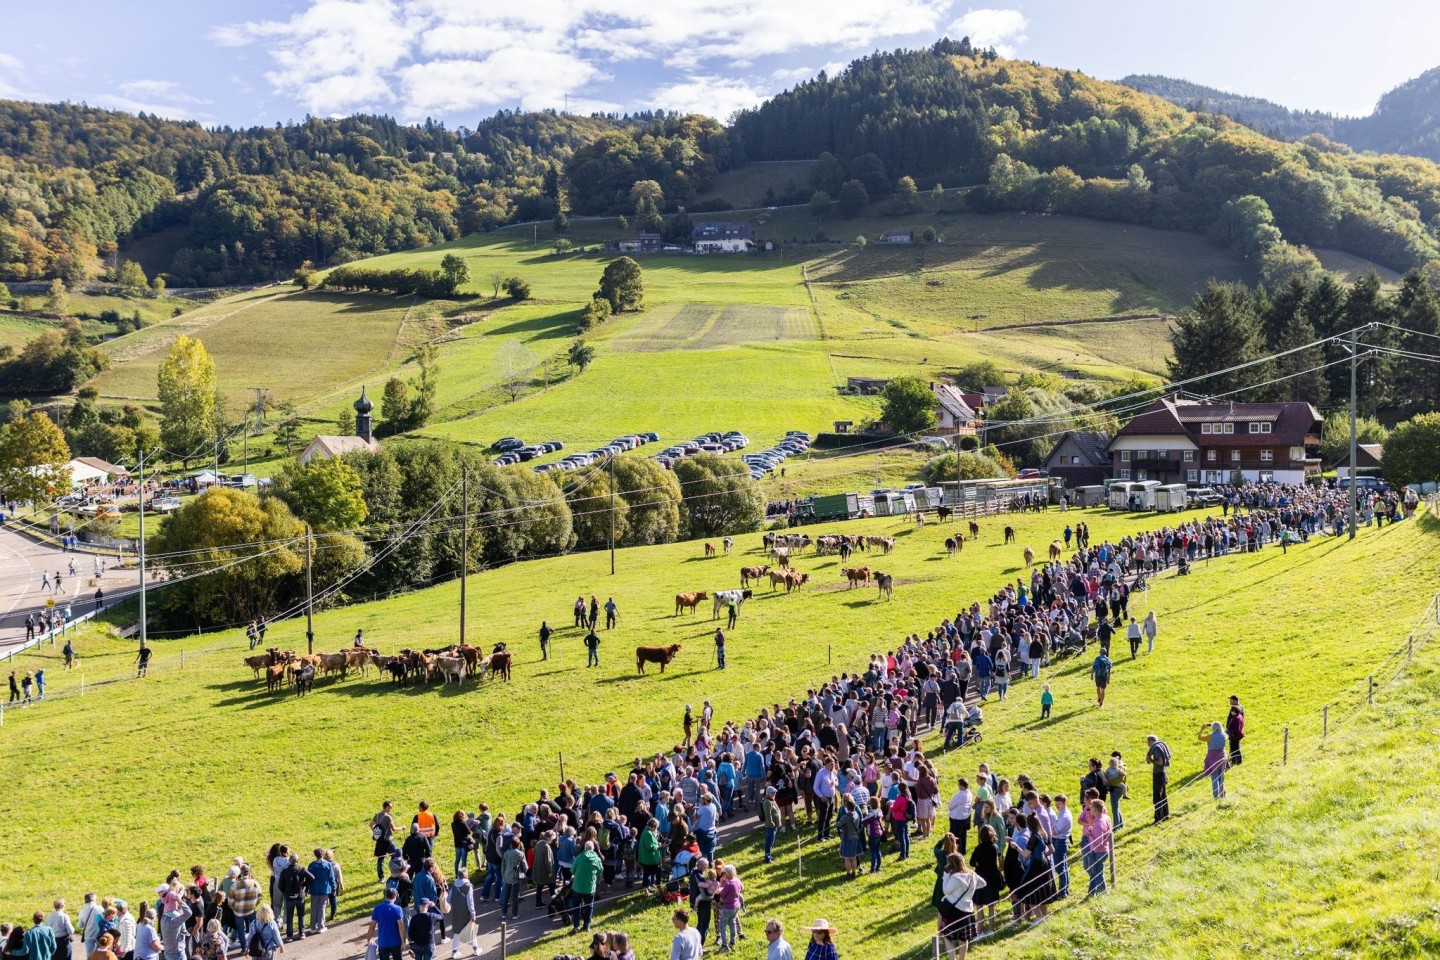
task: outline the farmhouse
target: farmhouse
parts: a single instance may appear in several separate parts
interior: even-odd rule
[[[1357,444],[1356,453],[1356,473],[1360,476],[1380,474],[1382,466],[1383,449],[1380,444]],[[1332,465],[1336,471],[1337,478],[1347,478],[1351,476],[1351,468],[1349,451]]]
[[[1113,478],[1124,480],[1155,480],[1164,483],[1227,483],[1237,472],[1247,481],[1298,483],[1320,470],[1319,460],[1311,455],[1319,447],[1322,417],[1310,403],[1299,402],[1239,404],[1231,403],[1210,404],[1187,401],[1174,396],[1157,400],[1126,424],[1108,445]]]
[[[937,400],[938,432],[962,435],[973,435],[980,419],[978,412],[969,405],[964,398],[964,393],[955,386],[931,381],[929,385]]]
[[[637,238],[623,238],[612,242],[613,248],[622,253],[659,253],[662,248],[662,238],[660,233],[640,233]]]
[[[347,454],[361,452],[376,453],[380,450],[378,442],[372,437],[371,416],[373,402],[369,400],[362,385],[362,394],[353,405],[356,415],[356,436],[317,435],[300,453],[297,461],[303,466],[315,458],[333,458]]]
[[[882,235],[881,242],[888,244],[908,244],[914,242],[914,231],[910,229],[895,229],[885,231]]]
[[[1112,438],[1107,433],[1088,431],[1069,431],[1061,436],[1044,463],[1044,469],[1048,476],[1062,479],[1067,489],[1103,484],[1109,477],[1111,464],[1108,449]]]
[[[71,474],[72,486],[82,487],[94,484],[108,484],[120,479],[129,477],[129,471],[122,467],[111,464],[98,458],[88,457],[81,457],[70,460],[67,466]]]
[[[749,252],[754,248],[754,235],[752,227],[746,222],[724,222],[715,221],[700,223],[692,229],[692,239],[696,254],[722,252],[726,253]]]
[[[885,378],[854,376],[848,376],[844,392],[854,395],[877,395],[881,393],[889,382],[889,378]]]

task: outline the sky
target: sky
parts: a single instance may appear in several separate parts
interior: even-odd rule
[[[833,72],[870,51],[927,46],[942,36],[967,36],[1004,54],[1113,81],[1133,72],[1164,74],[1301,108],[1365,115],[1385,90],[1440,64],[1440,4],[1402,0],[1221,0],[1180,6],[1149,0],[1015,0],[976,4],[939,0],[505,0],[147,0],[135,5],[96,0],[0,1],[0,98],[77,102],[217,125],[246,126],[361,112],[382,112],[411,123],[432,117],[451,126],[469,126],[501,109],[555,109],[581,113],[660,109],[707,113],[722,120],[820,71]]]

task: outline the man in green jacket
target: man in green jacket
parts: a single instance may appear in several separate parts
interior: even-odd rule
[[[602,871],[603,863],[597,850],[595,841],[587,841],[582,852],[575,857],[571,887],[572,915],[572,931],[584,930],[589,931],[592,921],[597,888],[598,878]]]
[[[765,832],[764,863],[773,863],[773,849],[777,834],[781,824],[781,812],[776,801],[777,791],[775,787],[771,786],[766,788],[764,797],[760,804],[760,816]]]
[[[637,860],[641,868],[645,893],[650,895],[659,882],[659,871],[661,863],[661,849],[658,835],[659,823],[657,819],[651,817],[639,835],[637,854]]]
[[[45,924],[45,915],[40,911],[36,911],[32,918],[34,926],[23,933],[23,942],[28,960],[52,960],[57,950],[56,938],[50,927]]]

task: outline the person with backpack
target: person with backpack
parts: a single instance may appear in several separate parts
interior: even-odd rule
[[[1097,705],[1103,708],[1106,690],[1110,681],[1112,665],[1106,647],[1102,647],[1101,651],[1093,661],[1091,674],[1096,687]]]
[[[286,934],[288,940],[303,940],[305,936],[304,919],[305,900],[313,878],[309,871],[298,863],[298,855],[291,853],[285,868],[280,872],[279,887],[283,899]]]
[[[370,824],[374,846],[373,855],[376,859],[377,883],[385,880],[384,864],[396,851],[392,837],[395,827],[391,812],[392,806],[389,800],[382,802],[382,810],[371,818]]]

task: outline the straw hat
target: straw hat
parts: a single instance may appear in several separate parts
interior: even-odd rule
[[[809,933],[817,930],[823,930],[832,933],[838,933],[838,929],[830,925],[828,920],[822,918],[815,921],[812,925],[801,928]]]

